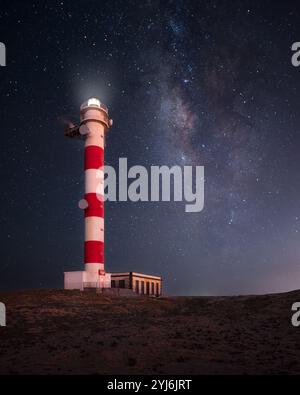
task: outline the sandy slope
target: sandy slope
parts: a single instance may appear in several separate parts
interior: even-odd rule
[[[142,298],[117,298],[74,291],[43,290],[0,293],[0,301],[6,302],[8,326],[0,328],[0,374],[151,374],[225,374],[300,373],[300,327],[295,328],[290,324],[292,303],[300,300],[300,291],[273,295],[232,297],[187,297],[152,299]]]

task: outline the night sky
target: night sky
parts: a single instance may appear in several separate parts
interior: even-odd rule
[[[129,166],[142,165],[148,168],[152,165],[205,165],[205,206],[201,213],[185,213],[185,202],[108,202],[106,206],[105,257],[107,271],[135,271],[163,275],[165,291],[171,294],[202,295],[276,292],[300,288],[300,69],[291,65],[291,45],[300,39],[300,7],[296,2],[155,0],[141,1],[0,1],[0,39],[7,47],[7,66],[0,69],[1,147],[0,174],[1,178],[0,227],[1,234],[0,289],[47,287],[63,287],[63,271],[83,269],[83,215],[77,204],[84,194],[83,141],[64,138],[64,124],[70,120],[78,122],[80,103],[94,95],[107,105],[114,123],[106,139],[106,163],[117,168],[119,157],[127,157]]]

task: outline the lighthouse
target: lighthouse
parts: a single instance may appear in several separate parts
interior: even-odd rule
[[[106,272],[104,262],[104,162],[105,140],[106,134],[113,123],[109,116],[107,107],[96,98],[91,98],[83,103],[80,108],[80,122],[78,126],[71,124],[65,130],[65,136],[71,138],[75,138],[83,140],[84,144],[84,160],[85,186],[84,196],[79,202],[79,208],[84,212],[84,270],[78,271],[64,272],[64,288],[69,290],[74,289],[85,290],[94,289],[113,295],[123,295],[130,296],[145,295],[154,297],[162,295],[162,277],[135,272],[118,272],[110,273]]]
[[[96,98],[91,98],[83,103],[80,108],[80,122],[79,126],[70,125],[65,131],[66,136],[72,138],[81,138],[84,142],[84,161],[85,183],[85,192],[83,197],[79,202],[79,207],[84,213],[85,230],[84,243],[84,271],[64,272],[64,285],[65,289],[109,288],[111,287],[111,275],[105,271],[104,260],[104,162],[105,136],[107,132],[112,125],[112,121],[109,117],[108,108]]]

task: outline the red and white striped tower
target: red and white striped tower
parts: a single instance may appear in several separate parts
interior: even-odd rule
[[[79,203],[79,208],[84,209],[85,217],[85,232],[84,255],[85,271],[88,279],[91,283],[98,282],[98,286],[102,287],[105,275],[104,260],[104,159],[105,135],[113,121],[109,119],[107,107],[101,103],[98,99],[92,98],[81,105],[80,112],[80,123],[79,132],[85,139],[85,157],[84,161],[85,179],[85,193],[84,198]]]

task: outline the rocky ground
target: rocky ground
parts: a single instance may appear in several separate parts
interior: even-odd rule
[[[152,299],[144,297],[111,297],[76,291],[46,290],[27,291],[0,293],[0,301],[5,303],[7,308],[7,327],[0,327],[0,374],[266,374],[300,374],[300,329],[291,325],[291,305],[300,300],[300,291],[274,295],[227,297],[175,297]]]

